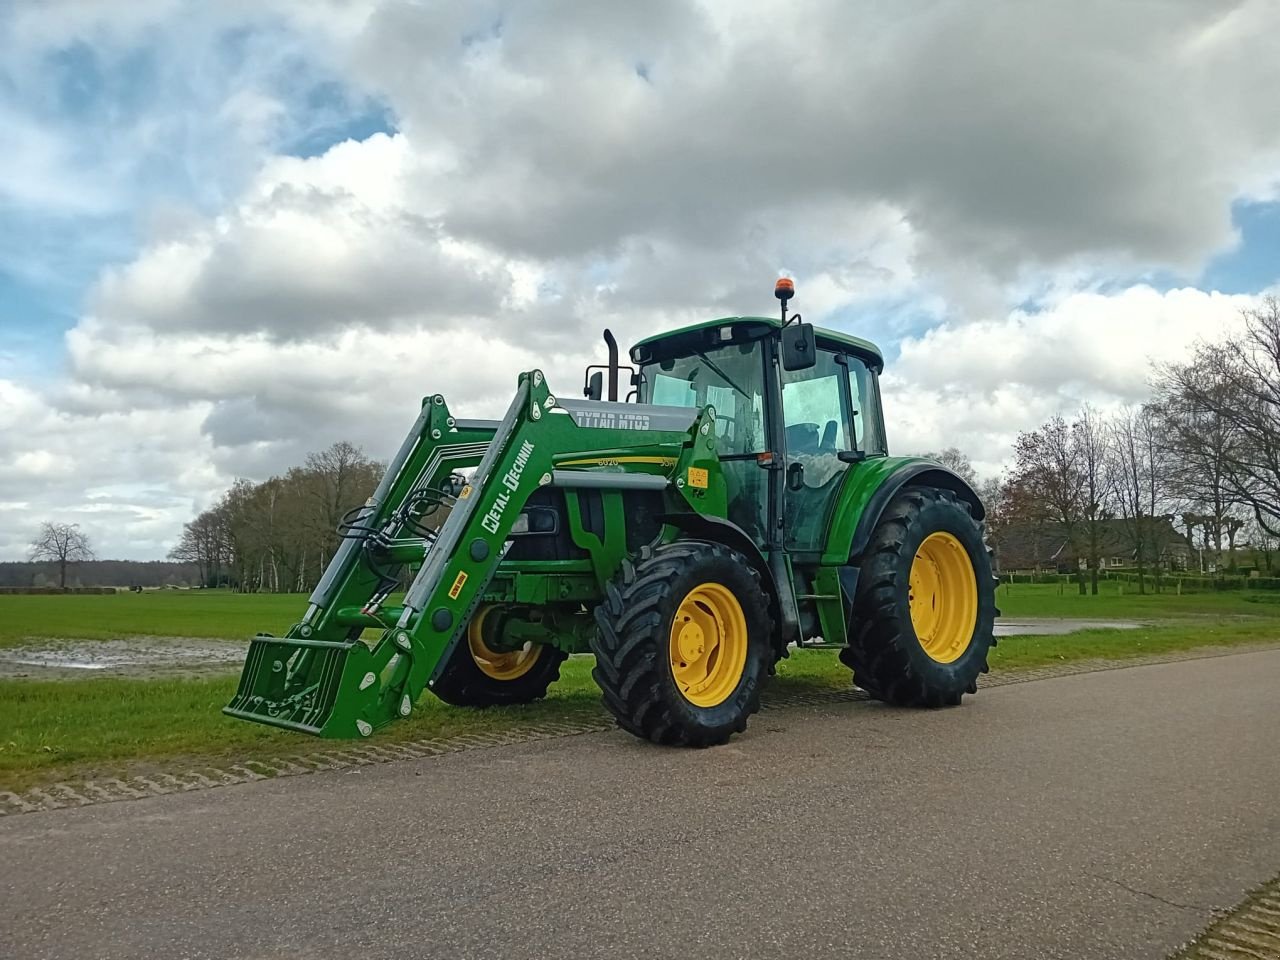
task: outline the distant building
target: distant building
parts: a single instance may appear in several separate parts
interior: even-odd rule
[[[1062,524],[1045,523],[1014,523],[1003,527],[993,539],[998,569],[1005,571],[1052,571],[1068,573],[1089,567],[1087,533],[1081,526],[1076,529],[1076,543],[1070,543]],[[1143,523],[1143,564],[1146,569],[1186,570],[1192,566],[1193,550],[1185,535],[1179,532],[1169,518],[1148,518]],[[1137,565],[1138,557],[1132,522],[1116,519],[1102,521],[1099,539],[1099,569],[1134,569]]]

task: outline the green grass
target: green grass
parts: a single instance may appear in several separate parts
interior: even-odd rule
[[[1098,595],[1079,595],[1076,584],[1001,584],[997,590],[997,604],[1004,616],[1010,618],[1047,617],[1056,618],[1103,619],[1122,618],[1153,620],[1167,620],[1194,617],[1280,617],[1280,591],[1231,591],[1176,594],[1172,592],[1137,594],[1135,585],[1103,581]]]
[[[136,636],[167,636],[246,639],[259,631],[279,634],[304,614],[307,598],[301,594],[272,595],[193,590],[77,596],[35,595],[0,595],[0,647],[19,645],[30,638],[106,639]],[[1079,596],[1074,585],[1032,584],[1000,585],[996,600],[1006,617],[1044,617],[1168,619],[1202,616],[1251,616],[1280,617],[1280,592],[1240,591],[1175,595],[1171,593],[1138,595],[1132,585],[1107,581],[1099,596]]]
[[[102,678],[73,681],[0,681],[0,789],[17,790],[58,780],[123,774],[179,764],[190,766],[301,753],[323,747],[324,742],[225,717],[219,712],[236,687],[234,676],[192,680],[138,680]],[[1280,641],[1280,624],[1261,620],[1222,622],[1205,621],[1128,630],[1096,630],[1058,637],[1004,637],[990,658],[993,671],[1019,670],[1084,659],[1122,659],[1211,646]],[[478,711],[453,708],[425,695],[410,719],[392,725],[375,735],[378,743],[510,728],[542,719],[570,720],[604,716],[590,673],[591,659],[577,656],[566,662],[548,700],[529,706]],[[796,651],[781,667],[770,688],[777,694],[846,689],[851,676],[832,651]]]
[[[1168,625],[1164,624],[1125,630],[1107,629],[1086,630],[1063,636],[1013,636],[1000,638],[997,647],[988,658],[992,671],[1014,671],[1073,661],[1096,659],[1115,660],[1138,658],[1179,651],[1217,647],[1280,642],[1280,622],[1237,621],[1210,621]]]
[[[129,769],[137,764],[187,758],[193,764],[306,752],[335,744],[227,717],[219,713],[236,689],[236,676],[181,680],[145,680],[102,678],[73,681],[0,680],[0,754],[0,789],[13,789],[70,776],[87,777]],[[411,716],[378,733],[379,743],[508,728],[537,719],[570,719],[600,716],[599,696],[589,675],[591,660],[573,657],[562,669],[562,678],[546,701],[525,707],[472,711],[451,707],[431,696],[424,696]]]
[[[168,636],[247,639],[259,631],[279,634],[299,619],[306,610],[307,595],[237,594],[229,591],[197,590],[91,595],[0,595],[0,647],[17,645],[30,638],[108,639],[135,636]]]

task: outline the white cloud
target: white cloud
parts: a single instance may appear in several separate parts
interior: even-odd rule
[[[1057,412],[1071,413],[1087,402],[1104,409],[1147,400],[1153,364],[1184,359],[1198,340],[1215,340],[1239,325],[1241,311],[1256,304],[1258,297],[1225,295],[1186,288],[1161,293],[1143,284],[1110,295],[1093,292],[1071,293],[1035,312],[1017,310],[1000,319],[945,323],[900,343],[900,357],[889,366],[883,387],[892,450],[915,452],[958,446],[969,454],[982,472],[995,473],[1007,462],[1017,431],[1033,429]]]
[[[1153,268],[1193,275],[1208,256],[1232,244],[1231,201],[1271,195],[1280,179],[1278,8],[1262,1],[1224,7],[1179,0],[1062,4],[670,1],[629,7],[567,2],[187,4],[62,3],[11,18],[4,54],[20,148],[6,158],[11,203],[131,211],[152,232],[134,257],[102,272],[67,343],[67,378],[42,386],[0,379],[0,556],[14,554],[43,513],[77,510],[108,553],[157,554],[185,519],[237,475],[263,477],[340,438],[387,456],[425,392],[443,392],[462,414],[494,415],[504,407],[518,371],[540,365],[570,395],[606,324],[624,341],[709,316],[774,311],[768,287],[777,271],[794,272],[805,317],[876,336],[901,333],[876,307],[906,302],[916,330],[894,350],[884,390],[895,450],[958,445],[994,471],[1017,431],[1084,400],[1105,404],[1142,399],[1150,359],[1172,359],[1234,317],[1244,300],[1189,290],[1088,292]],[[149,49],[166,84],[121,122],[60,120],[41,73],[40,55],[81,42],[109,65]],[[309,159],[274,155],[280,143],[334,121],[333,107],[307,106],[307,91],[326,78],[341,80],[338,101],[374,97],[390,106],[398,131],[340,143]],[[228,37],[241,46],[227,73]],[[1012,309],[1032,291],[1037,310]],[[75,146],[97,136],[92,156]]]

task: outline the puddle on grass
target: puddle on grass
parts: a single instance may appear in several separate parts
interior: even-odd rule
[[[80,640],[32,640],[22,646],[0,649],[0,679],[71,679],[101,676],[148,678],[172,678],[236,672],[242,664],[249,645],[244,642],[175,637],[146,637],[98,641]]]
[[[1150,625],[1146,622],[1137,620],[1103,620],[1036,618],[1022,618],[1014,619],[998,618],[995,624],[994,633],[996,637],[1013,636],[1061,636],[1084,630],[1103,629],[1128,630]]]
[[[68,639],[52,640],[33,639],[21,646],[0,649],[0,679],[82,679],[95,677],[170,678],[211,676],[239,672],[249,645],[245,642],[176,637],[143,637],[100,641]],[[1143,621],[1030,618],[1001,619],[996,622],[996,636],[1029,635],[1058,636],[1088,629],[1133,629],[1144,625]]]

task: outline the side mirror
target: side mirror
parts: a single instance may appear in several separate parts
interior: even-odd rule
[[[805,370],[813,367],[816,363],[816,343],[813,325],[807,323],[795,323],[781,328],[781,358],[782,366],[785,371]]]
[[[601,371],[597,371],[590,374],[584,394],[588,399],[597,401],[601,399],[603,394],[603,375]]]

